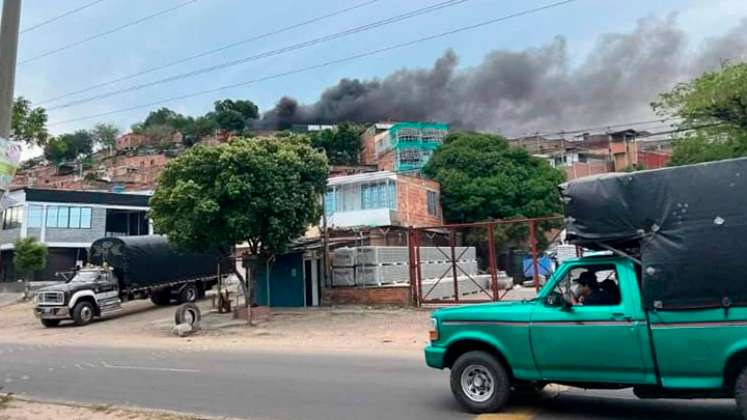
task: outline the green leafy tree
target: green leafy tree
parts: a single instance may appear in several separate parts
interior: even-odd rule
[[[671,91],[660,94],[657,101],[652,104],[653,109],[661,116],[676,118],[678,122],[675,126],[684,132],[673,141],[672,165],[689,164],[743,156],[747,156],[747,63],[725,64],[717,71],[707,72],[695,79],[675,86]]]
[[[306,138],[292,138],[288,139],[262,138],[253,139],[237,138],[228,143],[213,147],[197,145],[168,163],[159,177],[157,189],[150,201],[151,215],[156,231],[167,235],[177,246],[191,250],[219,249],[227,255],[236,244],[247,243],[254,261],[284,251],[291,242],[301,236],[309,225],[317,222],[321,214],[321,197],[326,188],[327,162],[323,154],[313,149]],[[254,304],[256,262],[250,268],[248,301]]]
[[[496,135],[473,133],[457,133],[448,135],[441,147],[437,149],[423,171],[425,175],[437,180],[441,185],[442,204],[445,218],[450,222],[474,222],[495,219],[506,219],[518,217],[540,217],[562,213],[562,207],[557,186],[564,181],[564,173],[551,167],[545,160],[531,156],[523,149],[510,147],[506,139]]]
[[[216,122],[218,128],[236,133],[241,133],[251,126],[252,121],[259,117],[259,109],[254,103],[248,100],[236,100],[227,99],[216,101],[214,105],[214,112],[210,115]]]
[[[55,137],[48,141],[44,148],[44,157],[48,160],[52,162],[56,165],[58,165],[67,159],[68,153],[68,144],[64,141],[59,138]]]
[[[192,146],[204,138],[214,134],[218,126],[215,120],[211,115],[196,118],[192,124],[186,127],[182,133],[184,137],[182,142],[187,146]]]
[[[114,124],[100,123],[95,125],[91,132],[94,144],[111,150],[115,147],[117,138],[120,133],[120,131]]]
[[[41,107],[32,108],[31,102],[23,97],[17,97],[14,102],[12,107],[11,130],[11,139],[24,142],[30,145],[34,145],[43,147],[47,142],[49,135],[46,127],[47,119],[47,115],[45,109]]]
[[[47,247],[43,244],[39,243],[34,237],[27,237],[19,239],[14,243],[13,264],[16,272],[23,276],[23,279],[28,282],[33,273],[46,267],[47,257]]]
[[[335,130],[328,129],[313,133],[311,137],[313,146],[324,150],[331,164],[340,165],[357,165],[359,161],[359,157],[361,146],[360,136],[364,128],[360,126],[348,123],[340,123]]]

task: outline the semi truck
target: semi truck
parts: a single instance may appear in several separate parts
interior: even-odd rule
[[[35,294],[34,314],[45,327],[54,327],[64,320],[71,320],[77,325],[86,325],[94,319],[121,310],[123,301],[150,298],[155,305],[166,305],[174,301],[182,303],[196,301],[218,282],[220,276],[225,276],[229,271],[226,260],[220,257],[219,253],[205,253],[183,252],[169,243],[166,237],[157,235],[147,236],[113,237],[102,238],[93,242],[89,251],[88,264],[76,270],[70,279],[63,283],[39,289]]]
[[[450,387],[457,401],[468,411],[479,413],[499,411],[513,394],[536,395],[549,382],[590,389],[631,389],[638,398],[734,398],[742,417],[747,417],[747,265],[747,158],[626,174],[610,174],[568,182],[560,187],[566,205],[567,239],[592,251],[594,255],[564,261],[535,299],[439,309],[432,314],[431,342],[425,349],[426,365],[439,369],[450,368]]]

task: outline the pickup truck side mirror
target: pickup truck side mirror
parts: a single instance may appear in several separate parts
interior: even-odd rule
[[[552,293],[545,298],[545,303],[549,306],[557,307],[561,308],[565,310],[570,310],[573,306],[572,302],[562,295],[558,293]]]

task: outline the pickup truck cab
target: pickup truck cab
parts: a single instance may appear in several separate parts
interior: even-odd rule
[[[632,388],[639,398],[735,398],[743,416],[747,416],[747,308],[726,306],[707,309],[645,310],[641,296],[639,266],[629,259],[615,256],[596,256],[569,260],[562,264],[535,299],[437,309],[432,316],[431,344],[425,349],[426,364],[432,368],[451,369],[450,382],[453,395],[467,410],[478,413],[499,411],[512,393],[536,392],[549,383],[558,383],[576,387],[613,389]]]

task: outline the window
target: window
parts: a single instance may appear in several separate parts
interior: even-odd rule
[[[579,306],[592,306],[615,305],[621,303],[621,296],[617,274],[614,265],[606,264],[599,264],[597,265],[577,266],[570,269],[565,275],[563,279],[559,281],[552,293],[561,296],[567,301]]]
[[[361,187],[361,209],[391,208],[393,200],[389,200],[394,189],[392,183],[386,184],[388,183],[383,183],[367,184],[363,184]]]
[[[51,206],[47,207],[47,217],[46,226],[50,228],[91,229],[91,219],[92,209],[88,207]]]
[[[39,228],[42,226],[43,212],[43,207],[40,205],[28,205],[28,211],[27,222],[29,228]]]
[[[429,215],[434,216],[438,216],[438,194],[434,191],[427,191],[427,210]]]
[[[7,209],[3,212],[3,224],[2,229],[5,230],[19,228],[21,224],[23,216],[23,206],[17,206],[15,207],[11,207]]]
[[[324,207],[326,215],[328,216],[334,213],[336,209],[335,191],[331,189],[326,192],[324,199]]]

